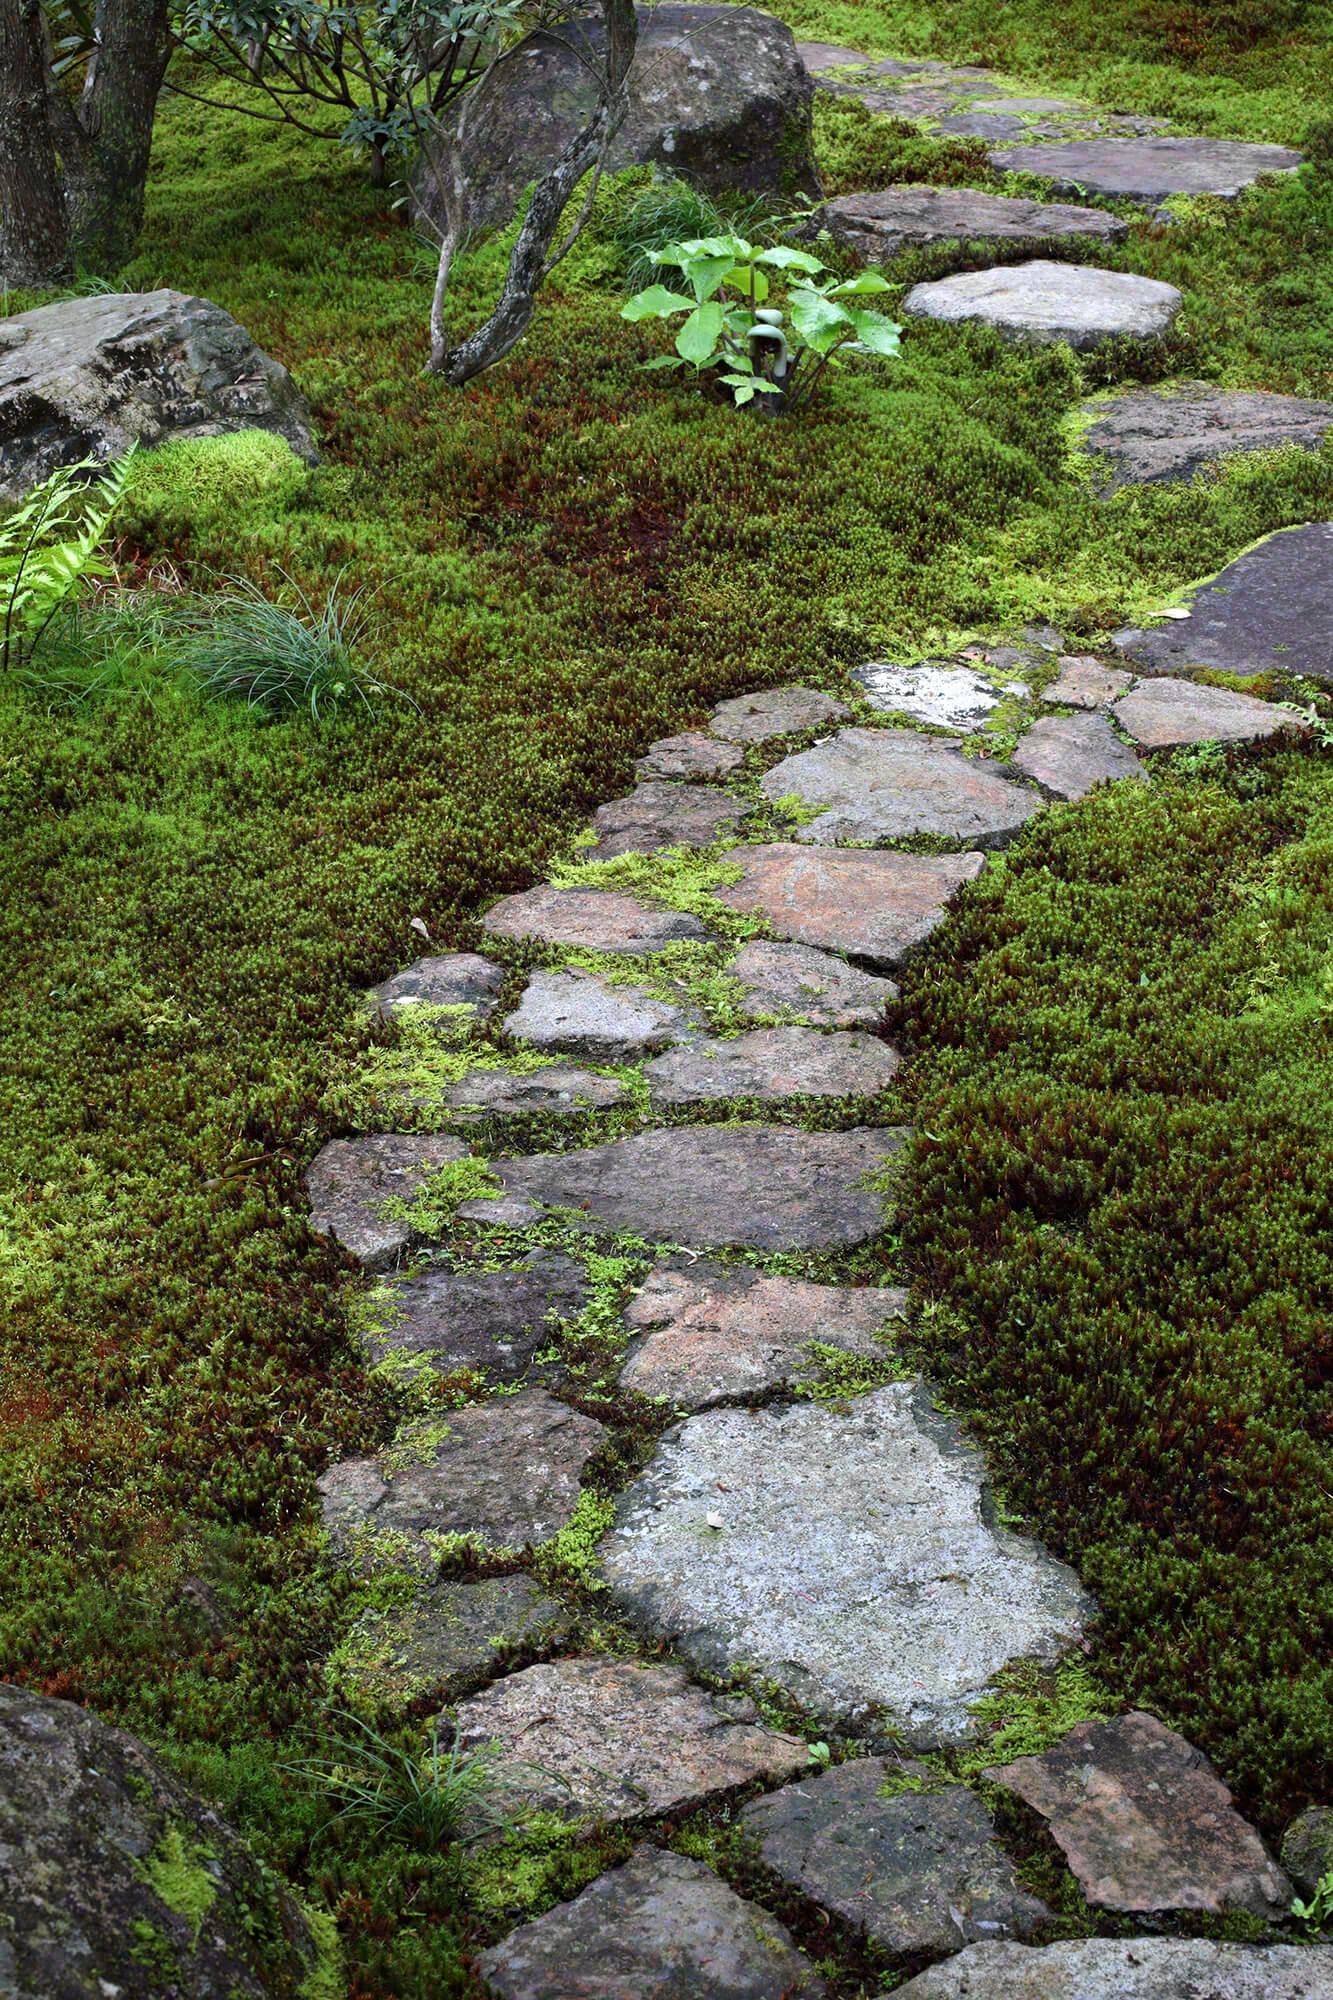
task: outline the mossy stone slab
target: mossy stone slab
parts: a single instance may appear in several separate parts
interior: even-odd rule
[[[1112,644],[1133,664],[1141,664],[1159,676],[1197,666],[1247,676],[1279,670],[1333,681],[1333,522],[1318,522],[1276,533],[1235,560],[1190,596],[1190,617],[1147,630],[1129,628],[1113,635]]]
[[[845,1029],[878,1025],[888,1005],[899,996],[895,983],[865,972],[831,954],[797,943],[755,940],[743,948],[727,970],[746,989],[740,1012],[750,1017],[773,1014],[794,1018],[814,1026]]]
[[[491,935],[519,940],[529,938],[557,946],[622,953],[652,952],[679,940],[702,940],[707,933],[697,918],[681,912],[654,908],[631,896],[610,891],[579,888],[562,889],[544,885],[502,899],[487,912],[482,927]]]
[[[632,852],[652,852],[667,846],[706,846],[732,831],[753,808],[747,802],[711,785],[644,781],[630,795],[598,807],[593,823],[598,836],[595,845],[585,851],[587,858],[601,860]]]
[[[590,1292],[584,1268],[577,1260],[541,1249],[516,1267],[496,1271],[431,1269],[394,1283],[391,1297],[381,1309],[384,1326],[361,1336],[367,1359],[373,1366],[395,1357],[420,1358],[442,1374],[470,1368],[502,1383],[519,1380],[529,1371],[535,1354],[550,1343],[552,1319],[573,1320],[582,1311]]]
[[[667,1052],[644,1066],[653,1105],[680,1106],[737,1098],[771,1101],[798,1095],[841,1098],[869,1097],[887,1088],[900,1068],[901,1057],[881,1039],[861,1033],[842,1031],[828,1033],[802,1026],[760,1028],[731,1039],[707,1039]]]
[[[770,800],[796,795],[808,806],[827,808],[797,832],[796,842],[829,845],[846,841],[870,843],[932,835],[978,850],[1005,846],[1042,807],[1041,797],[1028,786],[1009,781],[983,759],[963,756],[955,742],[908,729],[842,729],[826,742],[778,762],[760,782]]]
[[[1028,172],[1051,178],[1061,190],[1155,203],[1177,194],[1234,197],[1265,173],[1292,173],[1301,165],[1302,155],[1290,147],[1202,137],[1172,136],[1115,137],[1110,136],[1031,146],[1010,146],[989,155],[991,164],[999,172]]]
[[[476,953],[457,953],[419,959],[372,990],[376,1012],[384,1019],[410,1019],[414,1009],[424,1006],[466,1008],[472,1020],[483,1020],[490,1016],[506,977],[505,969]],[[452,1021],[441,1021],[442,1033],[465,1023],[457,1014]]]
[[[311,1205],[311,1229],[338,1242],[369,1271],[394,1269],[414,1239],[413,1227],[406,1221],[386,1220],[382,1211],[390,1201],[411,1202],[438,1167],[467,1157],[468,1148],[457,1139],[441,1135],[374,1134],[368,1137],[330,1141],[305,1170],[304,1181]]]
[[[1166,334],[1183,304],[1182,294],[1172,285],[1137,275],[1038,259],[1021,264],[960,273],[937,281],[917,284],[908,293],[901,308],[907,315],[951,323],[976,322],[990,326],[1010,340],[1041,345],[1062,342],[1079,351],[1093,349],[1112,339],[1153,339]]]
[[[813,848],[793,842],[742,847],[732,852],[744,871],[739,882],[717,890],[718,899],[739,912],[762,915],[779,937],[845,953],[876,968],[896,969],[920,946],[944,918],[951,894],[985,868],[985,855],[977,851],[941,856],[920,856],[860,849]]]
[[[363,1699],[402,1708],[431,1699],[452,1703],[478,1688],[523,1654],[559,1646],[567,1637],[573,1622],[568,1606],[543,1592],[529,1577],[520,1574],[466,1582],[446,1581],[427,1586],[408,1607],[364,1613],[340,1648],[333,1668],[337,1685]]]

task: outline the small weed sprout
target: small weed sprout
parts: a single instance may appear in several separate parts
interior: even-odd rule
[[[176,655],[205,699],[243,698],[248,709],[277,717],[292,711],[308,711],[313,721],[336,715],[343,702],[358,702],[371,713],[377,699],[393,692],[372,674],[356,653],[368,621],[363,588],[344,594],[340,571],[319,608],[286,572],[278,571],[295,601],[292,606],[271,600],[245,578],[225,577],[223,591],[181,613],[177,621]]]
[[[1311,1899],[1307,1902],[1298,1897],[1294,1898],[1291,1907],[1291,1914],[1312,1932],[1322,1932],[1333,1920],[1333,1869],[1319,1879]]]
[[[323,1833],[342,1823],[352,1822],[378,1840],[433,1850],[468,1844],[508,1824],[505,1817],[488,1797],[494,1786],[494,1744],[464,1754],[457,1738],[447,1752],[441,1752],[438,1723],[432,1727],[429,1751],[424,1758],[395,1744],[352,1713],[338,1711],[339,1719],[361,1733],[334,1741],[334,1756],[286,1767],[321,1787],[335,1810]]]

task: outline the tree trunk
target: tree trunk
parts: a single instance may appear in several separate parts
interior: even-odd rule
[[[55,145],[48,111],[45,51],[39,0],[0,0],[0,281],[12,287],[46,285],[69,274],[70,242]]]
[[[103,0],[98,16],[98,44],[89,63],[77,116],[84,140],[79,158],[64,160],[71,236],[78,261],[89,269],[113,271],[132,254],[141,226],[156,104],[170,52],[168,0]]]

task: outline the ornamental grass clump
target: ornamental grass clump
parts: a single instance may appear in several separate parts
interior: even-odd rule
[[[175,656],[206,700],[243,699],[247,707],[277,717],[293,711],[308,711],[314,721],[334,718],[344,703],[358,703],[369,713],[390,690],[370,672],[357,650],[368,623],[363,587],[344,594],[340,570],[318,608],[285,571],[278,572],[295,600],[294,607],[272,600],[245,578],[228,577],[220,594],[197,602],[178,617]]]

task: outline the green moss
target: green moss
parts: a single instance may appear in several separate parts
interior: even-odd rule
[[[217,1899],[217,1858],[207,1846],[186,1838],[180,1826],[173,1824],[168,1827],[141,1870],[144,1879],[167,1907],[188,1920],[192,1928],[192,1942],[196,1947],[203,1920]]]
[[[385,1203],[381,1211],[383,1219],[407,1222],[423,1237],[445,1236],[453,1225],[458,1206],[465,1201],[500,1198],[503,1191],[488,1161],[474,1154],[461,1159],[443,1163],[428,1175],[416,1196],[409,1203],[395,1197]]]
[[[133,1919],[129,1927],[132,1942],[129,1947],[129,1956],[137,1964],[166,1980],[174,1980],[181,1976],[175,1950],[169,1938],[145,1919]]]
[[[738,914],[717,901],[715,890],[737,883],[745,873],[741,864],[727,858],[735,843],[708,847],[664,848],[651,853],[630,853],[605,861],[555,863],[549,877],[559,887],[590,887],[645,897],[665,907],[700,917],[712,928],[738,938],[760,934],[765,928],[760,920]]]
[[[301,1907],[315,1945],[315,1961],[298,1988],[298,2000],[342,2000],[346,1992],[342,1950],[335,1918],[331,1912],[312,1903],[302,1902]]]
[[[615,1513],[614,1503],[586,1487],[580,1494],[573,1513],[559,1533],[536,1551],[533,1571],[548,1583],[567,1581],[598,1588],[595,1577],[598,1545],[613,1524]]]

